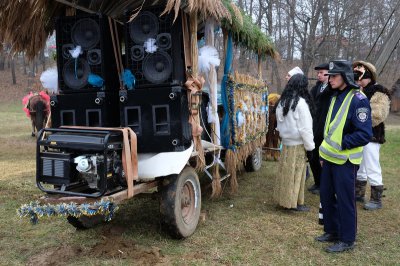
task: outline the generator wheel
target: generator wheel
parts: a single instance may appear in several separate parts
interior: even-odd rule
[[[256,148],[256,149],[252,155],[251,155],[246,159],[244,167],[247,172],[254,172],[260,170],[262,162],[262,152],[261,148]]]
[[[72,216],[68,216],[67,219],[67,221],[77,229],[82,230],[88,229],[93,227],[104,222],[105,217],[104,216],[104,215],[99,214],[90,217],[86,216],[82,216],[78,218]]]
[[[188,237],[193,234],[197,226],[199,220],[201,207],[201,192],[199,180],[197,175],[193,168],[188,166],[183,169],[181,173],[177,175],[173,175],[163,180],[161,195],[160,209],[161,219],[161,223],[163,227],[172,237],[180,239]]]

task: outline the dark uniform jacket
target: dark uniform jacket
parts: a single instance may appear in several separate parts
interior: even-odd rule
[[[363,90],[364,93],[371,102],[371,106],[372,112],[376,115],[372,118],[373,120],[373,124],[378,124],[373,127],[373,136],[370,142],[374,142],[382,144],[386,141],[385,138],[385,126],[383,121],[385,120],[388,112],[382,111],[385,109],[389,110],[390,100],[390,92],[386,88],[379,84],[375,83],[369,83]],[[379,112],[374,112],[374,109],[379,109]],[[377,122],[374,121],[377,120]]]
[[[324,87],[322,82],[318,81],[316,85],[311,89],[310,93],[314,101],[315,107],[315,113],[313,117],[313,126],[314,142],[316,143],[316,147],[322,143],[324,131],[324,127],[326,118],[329,108],[331,97],[333,92],[331,89],[329,84],[325,84],[326,86]]]
[[[357,147],[364,146],[369,143],[372,137],[371,110],[369,102],[367,98],[364,94],[359,92],[352,98],[343,131],[342,146],[342,150],[351,149]],[[336,114],[348,93],[352,93],[350,87],[348,87],[342,91],[334,91],[333,96],[336,96],[336,100],[332,112],[331,121],[333,120]]]

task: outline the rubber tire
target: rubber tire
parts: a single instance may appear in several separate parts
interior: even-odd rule
[[[103,223],[105,218],[104,215],[99,214],[90,217],[86,216],[82,216],[78,218],[72,216],[68,216],[67,219],[67,221],[77,229],[82,230],[84,230],[92,228],[97,225]]]
[[[249,172],[255,172],[259,170],[260,170],[262,163],[262,152],[261,148],[257,148],[254,153],[247,158],[244,165],[246,171]]]
[[[201,191],[199,179],[197,174],[193,168],[189,166],[186,166],[179,175],[173,175],[164,179],[161,189],[160,207],[161,223],[164,230],[174,238],[181,239],[191,236],[195,231],[199,221],[201,206]],[[187,192],[191,189],[188,203],[189,207],[184,211],[182,210],[183,192]],[[185,214],[183,213],[189,209],[189,213]]]

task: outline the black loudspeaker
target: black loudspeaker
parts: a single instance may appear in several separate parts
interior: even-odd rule
[[[101,90],[119,90],[119,80],[109,24],[107,17],[102,15],[77,15],[79,16],[61,17],[57,18],[56,23],[57,64],[58,72],[59,88],[63,93],[82,92],[93,92]],[[89,74],[99,75],[104,80],[103,87],[92,86],[89,82]],[[77,59],[73,58],[69,51],[80,45],[82,49],[82,52]]]
[[[133,21],[125,24],[126,56],[126,66],[132,72],[136,79],[136,88],[144,88],[158,86],[166,87],[171,86],[182,85],[185,80],[185,73],[184,54],[181,16],[179,15],[173,23],[174,16],[174,12],[161,16],[160,15],[164,9],[163,7],[150,7],[142,10]],[[145,42],[153,38],[154,47],[157,47],[156,51],[146,51]],[[131,12],[126,13],[131,15]],[[127,22],[129,18],[127,15]]]
[[[119,120],[118,95],[118,91],[113,91],[109,92],[95,92],[91,93],[69,94],[51,96],[50,104],[51,106],[51,111],[52,127],[57,128],[61,126],[79,126],[102,127],[117,127],[120,125]]]
[[[189,117],[187,94],[187,90],[180,86],[166,88],[162,87],[149,88],[145,90],[135,90],[131,91],[121,90],[119,94],[120,96],[120,111],[121,125],[125,127],[129,127],[137,133],[138,152],[142,153],[159,152],[181,151],[190,147],[192,139],[192,133],[191,126],[188,121]]]

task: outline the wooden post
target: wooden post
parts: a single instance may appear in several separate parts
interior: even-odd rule
[[[195,13],[191,13],[190,16],[190,41],[191,49],[192,67],[193,77],[197,77],[198,75],[198,55],[197,36],[197,22],[198,24],[197,18],[197,14]]]
[[[258,51],[258,77],[261,81],[262,77],[262,62],[261,53],[262,52]]]
[[[384,68],[387,62],[391,56],[398,43],[400,39],[400,20],[398,19],[397,18],[396,24],[393,28],[389,35],[390,36],[386,41],[380,50],[374,64],[376,68],[377,75],[380,75]]]

